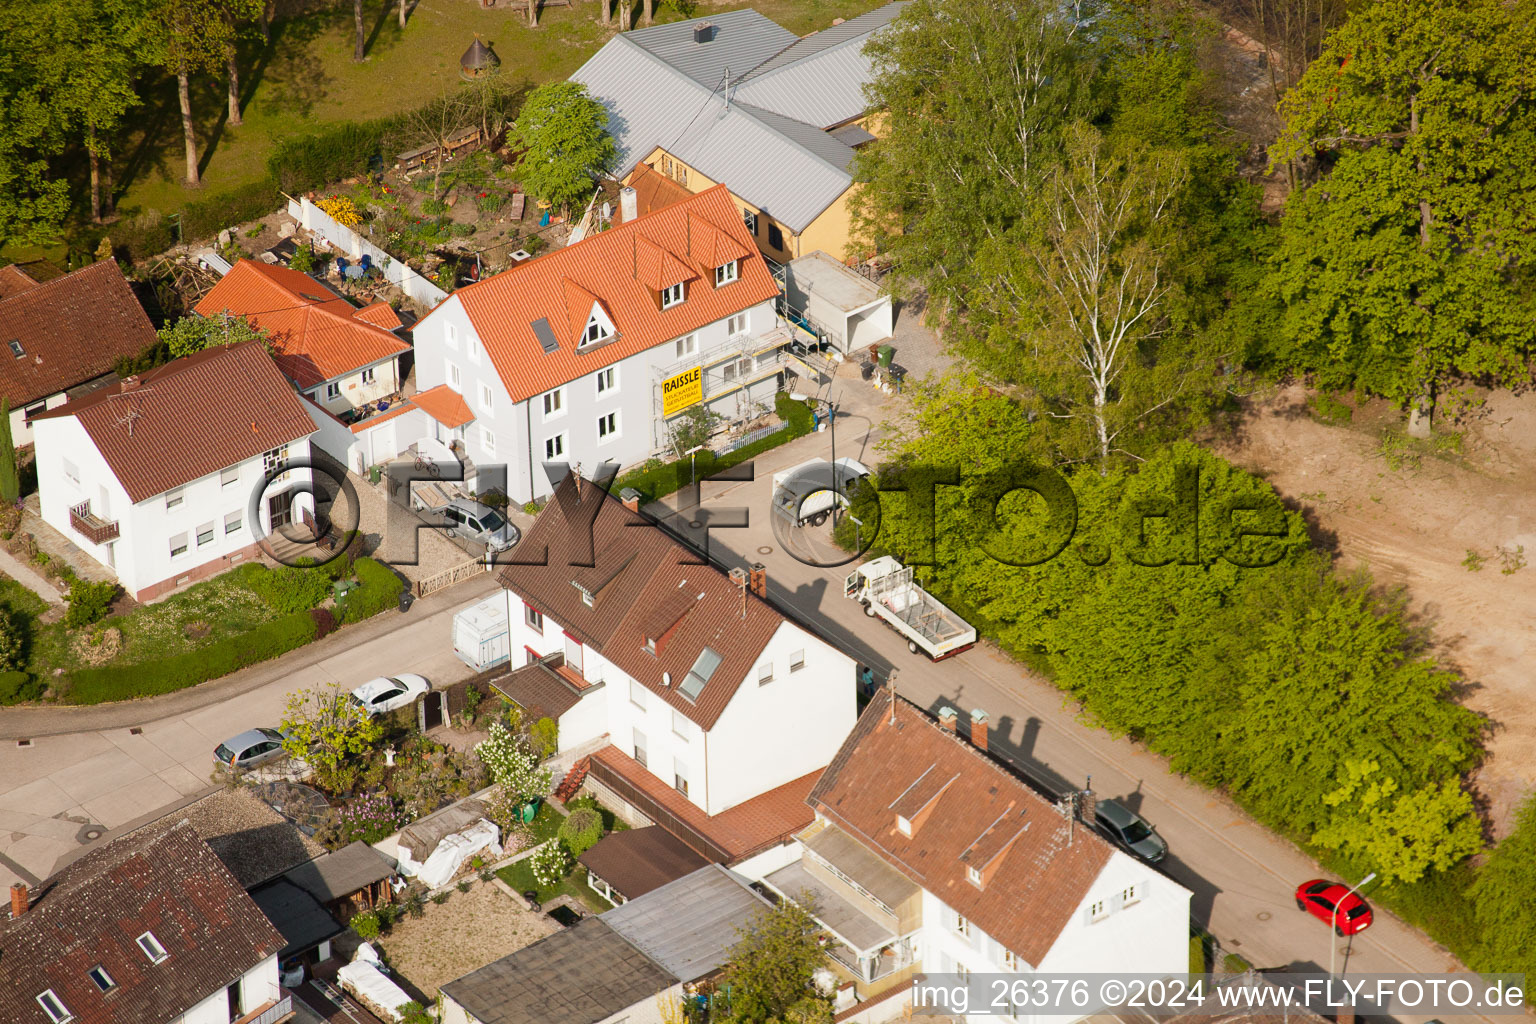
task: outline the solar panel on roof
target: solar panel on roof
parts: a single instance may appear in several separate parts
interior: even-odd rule
[[[543,350],[547,354],[556,351],[560,345],[547,318],[540,318],[530,325]]]

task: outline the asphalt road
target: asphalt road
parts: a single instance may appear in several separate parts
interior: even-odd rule
[[[771,475],[816,456],[830,457],[828,434],[809,435],[756,461],[753,482],[701,484],[701,504],[682,508],[689,496],[678,495],[666,525],[730,568],[760,561],[767,567],[770,598],[860,662],[875,668],[877,680],[895,670],[898,694],[933,711],[948,704],[959,709],[962,729],[972,709],[984,709],[990,721],[989,746],[1026,774],[1058,792],[1082,787],[1089,778],[1101,798],[1116,798],[1151,821],[1171,846],[1163,871],[1193,892],[1192,915],[1229,951],[1262,969],[1286,966],[1298,971],[1329,970],[1330,943],[1336,943],[1338,968],[1352,973],[1411,973],[1465,970],[1449,953],[1418,931],[1378,909],[1373,928],[1352,939],[1336,939],[1326,924],[1296,909],[1293,890],[1302,881],[1325,876],[1321,868],[1287,841],[1274,836],[1223,797],[1172,773],[1164,760],[1135,743],[1085,723],[1074,701],[986,643],[939,664],[909,652],[905,639],[843,594],[847,555],[831,543],[831,525],[775,533],[770,521]],[[837,454],[876,464],[869,424],[839,420]],[[1440,1014],[1445,1021],[1487,1019]],[[663,516],[668,510],[652,505],[647,511]]]

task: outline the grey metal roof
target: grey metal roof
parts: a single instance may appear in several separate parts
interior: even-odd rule
[[[863,115],[870,107],[863,88],[873,79],[873,65],[862,49],[871,35],[891,22],[906,5],[907,0],[899,0],[799,40],[752,70],[736,87],[733,98],[826,129]]]
[[[787,898],[800,902],[803,894],[810,895],[816,918],[856,951],[865,952],[876,949],[895,940],[896,934],[886,923],[847,898],[807,870],[801,861],[796,861],[765,876],[764,882]]]
[[[636,30],[624,36],[662,61],[708,88],[717,88],[723,84],[726,70],[730,71],[732,78],[744,77],[749,71],[799,42],[799,38],[752,8],[743,9]],[[706,23],[713,25],[715,30],[712,41],[698,44],[694,40],[694,27]]]
[[[607,925],[602,917],[586,917],[572,927],[559,931],[441,987],[442,994],[460,1005],[483,1024],[594,1024],[642,1001],[648,1002],[679,980]]]
[[[838,141],[853,148],[875,141],[875,136],[856,124],[849,124],[833,130],[829,134]]]
[[[846,169],[853,151],[813,126],[726,101],[724,94],[702,85],[631,40],[633,33],[616,36],[570,77],[586,86],[609,112],[608,129],[617,146],[616,172],[620,178],[660,147],[798,233],[840,197],[853,182]]]
[[[328,903],[351,895],[371,885],[384,880],[394,873],[392,863],[371,846],[359,840],[345,847],[290,869],[284,876],[286,880],[303,889],[322,902]]]
[[[602,914],[601,920],[681,980],[692,981],[709,975],[725,964],[731,950],[740,940],[740,931],[748,926],[757,911],[769,909],[770,904],[738,877],[717,864],[711,864]]]
[[[819,857],[893,910],[920,891],[920,887],[906,876],[883,860],[866,845],[835,826],[829,826],[802,841],[815,857]]]

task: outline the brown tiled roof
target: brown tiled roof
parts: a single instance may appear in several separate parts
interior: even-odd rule
[[[22,1024],[49,1022],[35,997],[49,988],[81,1024],[137,1024],[171,1020],[282,949],[284,940],[189,823],[182,823],[168,830],[143,832],[114,841],[76,861],[46,883],[26,914],[0,922],[0,1020]],[[169,955],[159,963],[152,963],[135,941],[149,931]],[[86,973],[99,964],[117,985],[104,995]]]
[[[603,784],[624,789],[619,795],[639,807],[643,814],[665,827],[697,853],[711,860],[734,863],[785,841],[809,825],[814,817],[806,798],[821,771],[813,772],[710,816],[614,745],[608,745],[591,754],[590,769],[592,776]]]
[[[873,700],[809,796],[811,806],[1031,965],[1039,964],[1112,855],[1112,846],[1080,823],[1072,829],[1057,808],[982,751],[944,729],[915,706],[891,696],[888,688]],[[910,838],[897,830],[893,807],[925,772],[929,777],[954,778]],[[988,873],[984,891],[968,882],[964,854],[973,850],[972,862],[1007,847]]]
[[[578,858],[579,862],[627,899],[634,899],[705,866],[709,862],[661,826],[653,825],[641,828],[620,830],[610,833]]]
[[[581,692],[557,671],[563,664],[563,654],[557,653],[515,670],[508,675],[493,681],[490,685],[508,699],[519,705],[526,713],[525,720],[531,721],[544,717],[557,719],[581,700]]]
[[[120,358],[137,356],[157,340],[152,324],[114,260],[104,260],[61,277],[17,291],[6,290],[0,298],[0,393],[10,399],[13,408],[62,391],[112,371]],[[17,358],[8,347],[13,339],[21,344],[24,354]],[[16,286],[20,279],[13,273],[9,285]]]
[[[399,322],[387,305],[375,304],[360,310],[318,280],[298,271],[253,260],[241,260],[197,303],[196,312],[207,317],[227,310],[268,331],[274,357],[282,371],[303,390],[406,352],[410,346],[390,332]]]
[[[77,417],[134,503],[308,436],[316,428],[299,396],[258,341],[228,346],[217,346],[172,362],[116,384],[34,417],[33,422],[68,416]]]
[[[785,618],[772,605],[741,589],[716,567],[697,564],[699,556],[614,498],[606,497],[591,526],[592,546],[587,549],[585,524],[567,524],[564,501],[574,502],[572,477],[567,476],[525,536],[515,556],[529,563],[547,560],[547,564],[509,563],[500,576],[502,585],[560,624],[563,628],[707,731],[713,726]],[[706,646],[720,655],[722,661],[695,701],[683,695],[678,688]],[[672,620],[672,633],[653,655],[644,646],[660,609]],[[591,608],[584,604],[576,583],[607,578]],[[602,492],[585,481],[582,495],[595,498]]]
[[[0,268],[0,301],[39,286],[39,282],[29,275],[19,266],[12,264]]]

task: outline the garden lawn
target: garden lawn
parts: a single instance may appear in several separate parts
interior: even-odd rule
[[[565,819],[564,815],[547,800],[541,803],[534,819],[527,827],[533,838],[532,846],[536,846],[556,837],[559,829]]]
[[[249,630],[278,616],[274,611],[246,585],[243,572],[224,573],[156,603],[138,607],[127,614],[109,617],[98,624],[98,629],[117,628],[122,634],[122,652],[106,664],[127,665],[190,652]],[[60,622],[37,628],[32,644],[30,667],[33,673],[45,679],[60,667],[68,671],[89,666],[76,639],[92,630],[69,631]]]
[[[521,7],[484,8],[469,0],[418,0],[404,30],[399,29],[396,4],[369,0],[364,11],[368,58],[362,64],[352,62],[353,26],[350,5],[328,5],[323,10],[274,22],[270,45],[257,36],[242,49],[243,125],[227,126],[226,81],[209,75],[193,78],[192,101],[203,179],[201,191],[185,188],[181,127],[174,78],[148,83],[140,92],[145,102],[125,119],[138,130],[118,146],[114,175],[124,191],[117,204],[124,215],[155,209],[169,214],[204,193],[222,191],[260,180],[276,143],[330,122],[366,120],[413,109],[460,85],[458,59],[477,34],[499,53],[503,76],[531,85],[566,78],[617,31],[600,23],[595,2],[544,9],[538,29],[528,29]],[[798,34],[826,27],[837,17],[851,17],[879,5],[878,0],[758,0],[751,6]],[[675,2],[663,0],[656,6],[658,23],[683,18]],[[698,3],[697,16],[746,5]],[[88,202],[87,191],[73,189],[79,204]]]
[[[48,609],[48,603],[34,592],[14,579],[0,574],[0,608],[12,616],[32,620]]]
[[[578,864],[572,874],[554,886],[542,886],[535,881],[530,863],[532,858],[528,857],[500,869],[495,873],[517,893],[536,891],[539,903],[545,904],[562,895],[575,897],[599,914],[613,907],[586,883],[586,869]]]

